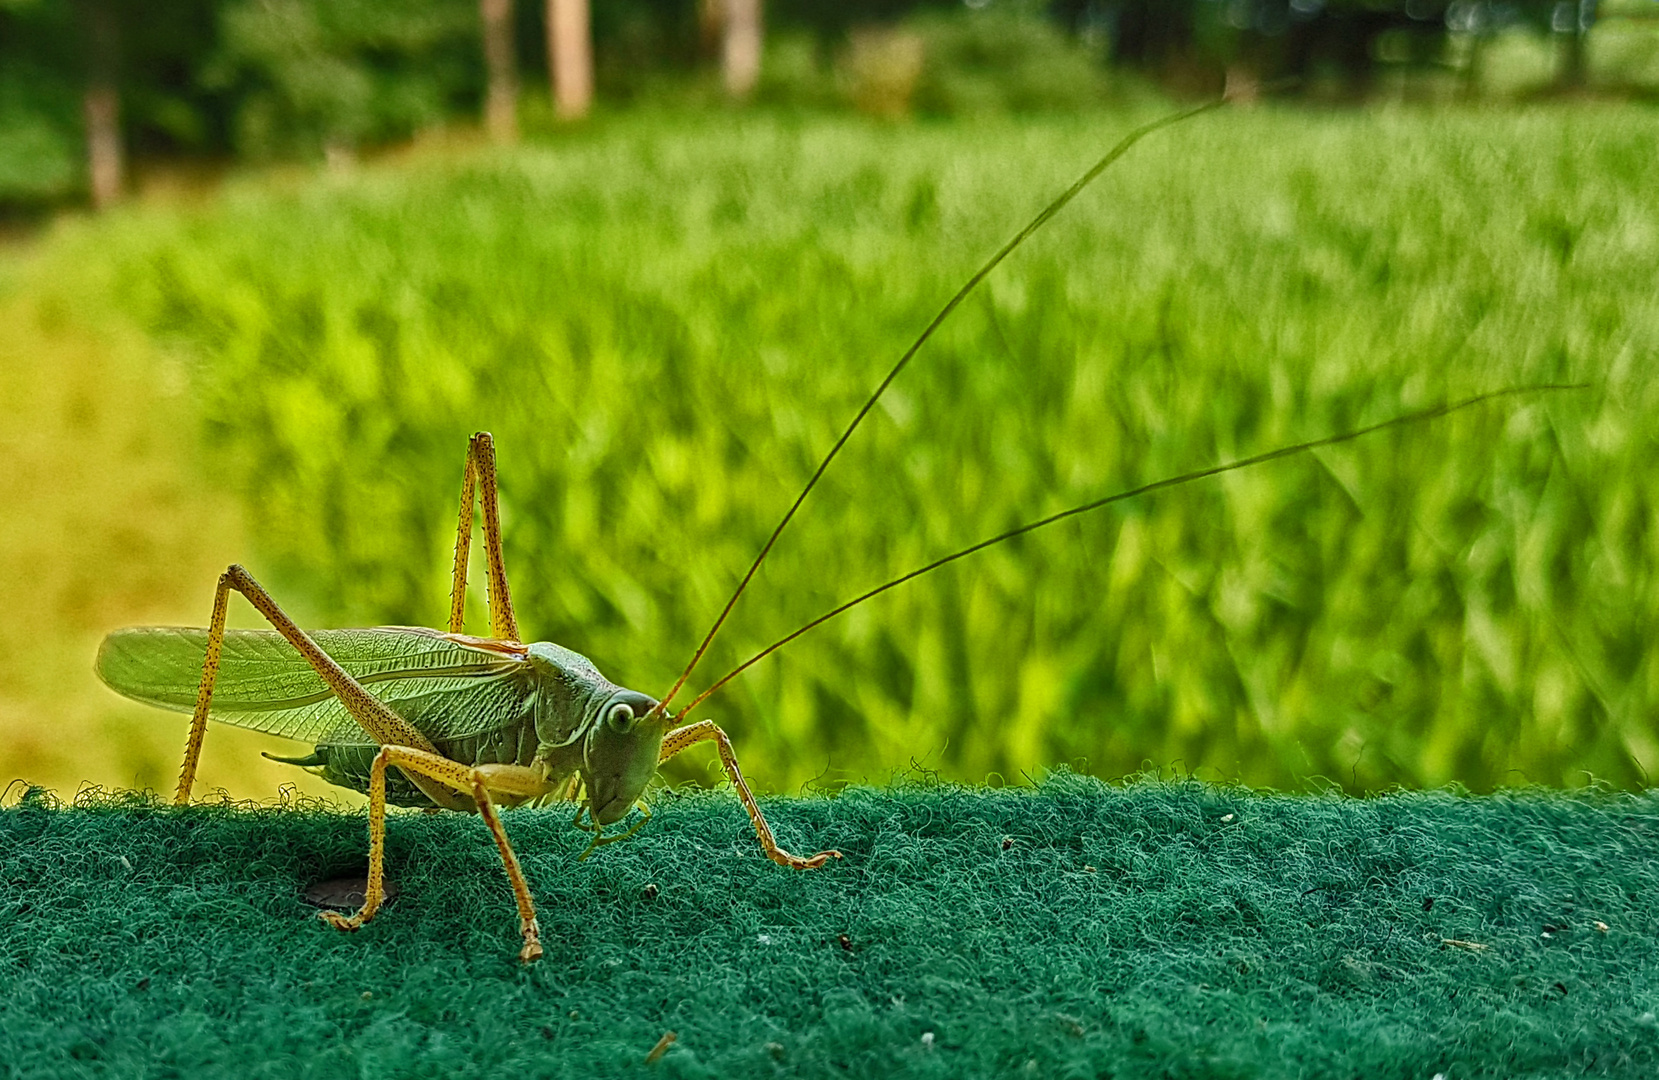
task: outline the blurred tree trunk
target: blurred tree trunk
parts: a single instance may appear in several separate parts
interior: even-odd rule
[[[1558,35],[1558,65],[1556,75],[1557,88],[1570,90],[1582,88],[1586,84],[1585,34],[1577,30]]]
[[[546,0],[546,15],[549,59],[555,112],[560,119],[578,119],[588,114],[593,98],[593,63],[589,0]]]
[[[95,209],[105,209],[121,197],[124,178],[124,158],[119,121],[120,106],[118,89],[119,27],[117,15],[111,0],[82,0],[81,9],[86,45],[87,74],[83,105],[91,195]]]
[[[1562,2],[1556,4],[1552,19],[1552,28],[1557,39],[1558,63],[1555,82],[1558,89],[1573,90],[1582,88],[1587,81],[1586,38],[1596,14],[1595,0],[1578,0],[1578,3]]]
[[[759,79],[762,50],[762,0],[719,0],[723,10],[722,63],[725,86],[728,94],[735,99],[745,99],[752,93]]]
[[[480,0],[484,52],[487,72],[487,91],[485,111],[486,128],[492,142],[505,144],[517,141],[517,88],[512,36],[513,0]]]
[[[720,41],[724,20],[722,0],[698,0],[697,8],[698,58],[714,57],[720,50]]]
[[[1465,66],[1461,76],[1461,93],[1467,98],[1473,99],[1479,96],[1482,89],[1485,69],[1484,54],[1489,35],[1485,29],[1473,31],[1468,47]]]

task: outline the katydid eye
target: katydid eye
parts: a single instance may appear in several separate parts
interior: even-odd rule
[[[617,703],[610,708],[607,714],[607,722],[612,728],[621,733],[626,733],[632,726],[636,718],[633,709],[627,703]]]

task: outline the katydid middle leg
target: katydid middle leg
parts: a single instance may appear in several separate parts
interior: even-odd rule
[[[396,765],[436,805],[455,810],[477,809],[494,836],[518,905],[525,944],[520,957],[528,962],[542,955],[532,898],[516,856],[494,809],[491,793],[524,800],[547,794],[553,788],[539,770],[513,765],[468,766],[444,757],[424,734],[364,688],[293,621],[243,567],[233,564],[220,576],[185,762],[175,802],[187,803],[196,770],[222,651],[229,593],[233,590],[243,595],[308,662],[351,715],[381,746],[370,772],[370,870],[363,908],[350,918],[329,912],[320,916],[340,929],[354,929],[373,916],[384,895],[385,769]]]
[[[388,744],[378,752],[371,766],[369,788],[370,853],[368,878],[361,909],[349,916],[327,910],[318,916],[339,930],[356,930],[373,917],[384,899],[384,847],[386,812],[386,769],[394,765],[412,778],[422,776],[470,796],[494,838],[515,897],[523,940],[519,958],[527,964],[543,955],[532,895],[495,808],[491,793],[525,800],[547,794],[553,787],[539,770],[515,765],[468,766],[433,752]]]

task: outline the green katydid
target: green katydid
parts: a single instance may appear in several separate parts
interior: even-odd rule
[[[767,856],[784,867],[810,870],[841,854],[831,849],[800,858],[780,848],[743,777],[728,737],[713,721],[684,722],[691,711],[737,675],[788,642],[859,603],[955,560],[1034,529],[1135,496],[1355,438],[1379,429],[1433,418],[1496,396],[1541,389],[1503,390],[1120,492],[1003,533],[925,565],[842,604],[747,660],[676,712],[669,708],[782,533],[855,429],[934,331],[998,264],[1144,135],[1220,105],[1214,102],[1150,123],[1127,136],[1008,242],[950,299],[871,394],[774,529],[672,688],[660,699],[609,683],[587,658],[553,643],[522,643],[507,581],[497,511],[495,449],[487,432],[472,436],[466,458],[447,630],[395,627],[304,632],[241,566],[232,565],[219,578],[209,628],[138,627],[114,632],[102,644],[96,670],[108,685],[128,697],[193,715],[175,801],[188,803],[208,719],[314,743],[310,756],[277,759],[317,769],[325,780],[369,794],[370,853],[368,881],[361,909],[349,916],[327,911],[321,917],[340,929],[355,929],[374,916],[383,900],[386,803],[479,812],[497,843],[518,906],[524,962],[542,955],[532,896],[495,808],[551,799],[574,800],[594,835],[588,849],[631,835],[649,816],[638,799],[661,761],[701,742],[712,740]],[[474,638],[461,632],[475,505],[482,507],[491,636]],[[273,625],[273,630],[226,630],[229,592],[240,592]],[[638,804],[643,813],[626,832],[605,834]]]

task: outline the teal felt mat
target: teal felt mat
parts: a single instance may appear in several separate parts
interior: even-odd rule
[[[1112,786],[1063,774],[1030,791],[914,787],[767,803],[783,843],[799,852],[835,845],[847,858],[818,872],[788,872],[764,860],[731,794],[658,795],[655,817],[637,838],[576,861],[584,842],[563,812],[520,810],[505,815],[539,902],[547,957],[522,968],[509,890],[482,823],[462,815],[399,815],[391,822],[389,858],[402,895],[359,934],[327,929],[299,897],[308,884],[364,865],[365,819],[320,807],[172,809],[139,797],[95,796],[67,809],[35,796],[0,813],[0,1076],[9,1077],[747,1077],[1070,1076],[1466,1078],[1481,1076],[1659,1076],[1659,797],[1616,794],[1281,796],[1177,782]],[[667,1030],[678,1040],[652,1065],[644,1058]]]

